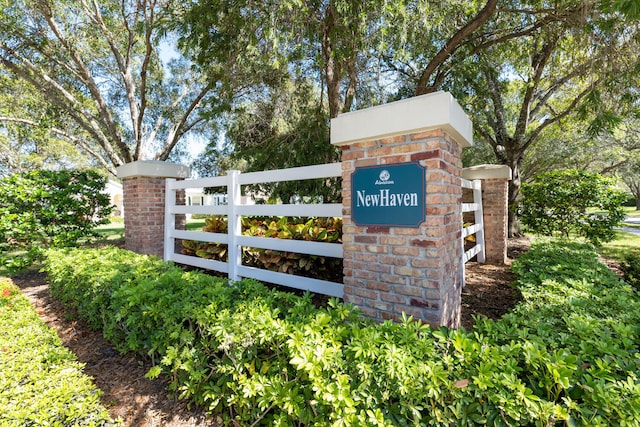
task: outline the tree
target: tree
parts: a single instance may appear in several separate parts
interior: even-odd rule
[[[631,193],[635,198],[636,204],[636,210],[640,211],[640,156],[637,156],[624,165],[620,170],[619,174],[622,180],[629,189]]]
[[[565,2],[563,9],[547,10],[540,6],[536,10],[514,6],[513,12],[505,15],[506,19],[497,19],[491,23],[490,32],[515,34],[513,28],[535,28],[536,31],[524,31],[524,36],[509,38],[500,43],[477,41],[476,56],[479,62],[476,68],[466,68],[464,101],[474,112],[474,126],[479,137],[491,145],[499,163],[508,165],[512,169],[513,178],[509,186],[509,235],[519,234],[519,229],[516,214],[520,193],[525,155],[555,126],[581,112],[580,120],[584,123],[590,122],[600,129],[617,124],[616,116],[599,102],[602,91],[622,94],[632,70],[623,58],[637,49],[634,26],[622,28],[615,23],[618,15],[604,13],[593,4]]]
[[[374,95],[363,90],[365,77],[375,75],[376,68],[372,63],[372,51],[378,47],[377,26],[385,10],[393,10],[400,2],[345,0],[314,0],[302,2],[287,0],[271,3],[249,1],[199,0],[195,4],[186,6],[176,27],[181,34],[181,47],[194,56],[202,68],[217,74],[218,70],[210,68],[209,64],[226,64],[226,72],[221,77],[224,81],[224,87],[245,100],[253,96],[242,90],[251,87],[259,97],[286,79],[302,77],[315,78],[322,91],[322,101],[326,96],[329,118],[354,108],[357,93],[364,99]]]
[[[498,0],[458,0],[438,4],[430,1],[418,0],[407,2],[402,10],[386,23],[390,27],[385,30],[388,40],[384,54],[385,62],[394,79],[398,81],[402,88],[400,95],[422,95],[440,90],[451,82],[452,73],[458,68],[460,63],[467,62],[470,50],[470,43],[479,33],[483,33],[483,26],[497,14]]]
[[[211,143],[207,152],[194,163],[200,175],[214,175],[223,173],[230,169],[239,169],[245,172],[269,170],[336,162],[340,160],[340,150],[329,143],[329,129],[327,117],[319,102],[317,93],[310,83],[302,81],[283,85],[277,90],[271,90],[269,99],[253,101],[237,108],[228,123],[222,151]],[[252,188],[259,193],[269,195],[272,200],[279,199],[289,202],[297,197],[304,195],[320,198],[326,202],[335,202],[340,200],[341,189],[337,179],[326,179],[263,184]]]
[[[200,0],[181,14],[183,18],[178,30],[183,34],[181,46],[196,57],[201,68],[210,63],[226,63],[230,71],[224,87],[236,86],[236,108],[231,116],[227,136],[227,152],[237,160],[221,159],[217,140],[212,141],[204,157],[196,164],[236,164],[240,156],[247,164],[250,171],[266,167],[285,167],[338,160],[337,151],[326,138],[328,120],[343,112],[384,102],[391,93],[386,86],[394,79],[386,77],[382,73],[394,73],[398,68],[386,69],[389,63],[403,56],[401,44],[421,35],[420,50],[429,47],[428,54],[437,57],[426,65],[423,80],[429,80],[442,64],[450,64],[450,56],[432,52],[432,45],[447,45],[440,50],[454,49],[487,19],[495,8],[496,0],[490,0],[484,8],[465,1],[455,2],[455,11],[438,18],[439,26],[429,25],[437,15],[452,9],[451,5],[434,7],[425,1],[379,1],[365,2],[349,0],[309,1],[302,2],[284,1],[273,4],[246,1],[234,2],[211,0]],[[283,99],[281,94],[292,93],[291,86],[298,87],[292,91],[308,92],[317,104],[301,106],[300,115],[279,115],[285,102],[300,101],[299,97],[292,96],[290,101]],[[273,128],[272,121],[292,120],[288,130]],[[451,15],[463,28],[460,33],[449,25]],[[310,84],[317,87],[315,94],[304,87]],[[412,22],[424,14],[419,25]],[[430,37],[421,37],[426,27]],[[410,24],[411,30],[401,31]]]
[[[38,256],[42,248],[52,246],[72,246],[77,244],[80,239],[85,239],[95,234],[93,230],[96,225],[106,223],[111,212],[110,197],[104,192],[107,178],[94,171],[65,170],[55,171],[38,170],[11,175],[0,179],[0,253],[6,251],[27,250],[26,264]]]
[[[161,45],[170,46],[165,23],[171,18],[171,1],[151,0],[113,2],[54,0],[34,0],[5,3],[0,12],[0,72],[25,81],[41,92],[51,105],[61,111],[77,127],[73,133],[60,128],[50,128],[56,135],[79,146],[98,160],[109,172],[114,173],[117,166],[136,160],[149,159],[166,160],[181,139],[189,132],[202,132],[207,119],[199,113],[203,104],[217,101],[213,95],[215,80],[204,80],[190,68],[190,64],[181,56],[165,62],[160,55]],[[41,127],[43,123],[29,119],[21,124]],[[91,140],[78,139],[77,129]],[[24,117],[13,117],[17,122]]]
[[[91,166],[88,151],[81,151],[86,142],[82,132],[71,132],[72,127],[68,121],[66,123],[64,113],[49,105],[46,99],[28,83],[0,75],[0,176],[40,169],[79,168]],[[14,96],[19,93],[19,97]]]
[[[615,235],[613,228],[625,217],[622,205],[625,198],[624,193],[613,188],[614,181],[592,173],[574,170],[554,171],[539,175],[530,183],[523,185],[522,221],[532,232],[551,236],[558,234],[567,237],[573,232],[588,239],[591,243],[598,244],[612,240]],[[601,212],[595,213],[587,212],[589,208],[595,208]]]

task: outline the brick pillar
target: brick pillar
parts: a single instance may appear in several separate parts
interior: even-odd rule
[[[506,263],[507,259],[508,225],[508,183],[511,178],[511,169],[505,165],[481,165],[463,169],[462,177],[469,180],[481,179],[482,183],[482,196],[486,263],[502,265]]]
[[[342,115],[332,121],[332,143],[342,147],[343,174],[343,191],[344,300],[360,307],[364,314],[377,320],[400,319],[403,313],[432,324],[458,327],[460,319],[460,294],[463,283],[461,228],[461,148],[470,144],[472,131],[470,121],[450,94],[441,92]],[[426,203],[422,222],[415,227],[385,225],[373,226],[358,225],[352,218],[352,175],[360,168],[382,165],[402,165],[417,162],[426,168],[424,189]],[[389,223],[395,222],[391,213]]]
[[[125,248],[137,253],[163,257],[164,243],[165,196],[165,178],[186,178],[191,170],[185,166],[157,161],[138,161],[120,166],[117,171],[123,183],[123,197],[125,233]],[[183,214],[180,218],[176,214],[176,225],[181,224],[183,228],[187,224]],[[177,195],[178,200],[184,200],[184,195]]]

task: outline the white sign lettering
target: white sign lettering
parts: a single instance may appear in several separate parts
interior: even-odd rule
[[[378,194],[366,194],[366,190],[357,190],[356,205],[358,207],[393,207],[400,206],[414,207],[418,206],[418,193],[391,193],[389,189],[381,189]]]

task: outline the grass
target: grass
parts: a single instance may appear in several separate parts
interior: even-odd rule
[[[629,207],[624,207],[625,214],[628,216],[635,217],[640,217],[640,210],[636,210],[635,207]]]
[[[107,243],[113,241],[120,240],[124,239],[124,221],[120,218],[113,218],[111,222],[108,224],[101,225],[96,228],[96,230],[100,237],[99,237],[98,241]]]
[[[115,218],[108,224],[102,225],[97,227],[96,230],[100,235],[99,242],[106,243],[124,239],[124,223],[122,218]],[[196,231],[200,231],[205,224],[205,219],[191,219],[187,221],[187,230]]]
[[[616,237],[613,241],[603,244],[599,251],[602,256],[619,261],[623,259],[624,255],[632,251],[640,251],[640,236],[618,230],[616,233]]]
[[[194,231],[201,231],[202,227],[206,226],[205,225],[205,220],[203,219],[191,219],[187,221],[187,230]]]
[[[0,359],[0,405],[2,412],[0,419],[0,426],[36,425],[67,426],[116,426],[99,400],[100,393],[90,378],[82,372],[83,366],[70,351],[65,348],[53,329],[47,326],[39,316],[44,312],[35,310],[27,299],[9,279],[0,277],[0,347],[2,355]]]

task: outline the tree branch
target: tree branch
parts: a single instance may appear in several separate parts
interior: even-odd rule
[[[603,80],[600,78],[587,88],[575,97],[569,106],[560,113],[552,117],[545,119],[542,124],[535,129],[528,137],[522,145],[522,152],[524,152],[538,137],[544,129],[566,117],[575,110],[576,107],[583,98],[596,86]]]
[[[531,60],[531,64],[533,71],[533,76],[531,80],[527,82],[527,88],[524,95],[519,115],[514,134],[515,140],[520,140],[525,133],[529,123],[531,105],[533,101],[535,92],[539,86],[541,78],[551,56],[557,44],[557,37],[551,40],[546,42],[543,46],[540,51],[535,53]]]
[[[126,162],[132,161],[132,157],[129,149],[124,141],[102,95],[90,71],[76,50],[62,33],[55,20],[52,12],[46,3],[41,0],[38,3],[41,12],[49,27],[76,65],[86,87],[90,92],[98,110],[102,121],[113,142]]]
[[[472,20],[454,34],[445,44],[442,48],[429,62],[419,77],[416,90],[416,95],[420,95],[432,92],[435,89],[433,85],[429,85],[429,81],[434,72],[460,47],[463,40],[467,37],[472,34],[492,16],[495,12],[498,0],[488,0],[485,5]]]
[[[108,138],[103,132],[99,122],[89,113],[82,108],[82,104],[70,93],[56,81],[47,74],[37,69],[31,62],[24,58],[13,52],[13,56],[21,62],[22,66],[14,63],[1,56],[0,57],[0,62],[15,74],[33,85],[46,95],[56,105],[67,112],[72,117],[76,123],[93,136],[97,143],[104,149],[106,154],[115,165],[120,165],[124,163],[123,161],[114,150]],[[6,49],[0,39],[0,48]]]
[[[204,97],[210,92],[213,87],[213,83],[209,82],[200,92],[191,103],[181,118],[178,124],[174,126],[168,137],[167,142],[162,151],[154,156],[159,160],[166,160],[170,153],[184,133],[193,126],[186,126],[189,117],[199,105]]]
[[[54,127],[50,127],[48,130],[61,137],[65,138],[76,145],[80,146],[80,148],[96,159],[107,171],[115,176],[117,174],[114,165],[106,161],[106,159],[99,153],[90,147],[81,139],[76,137],[61,129]],[[0,116],[0,122],[7,122],[23,124],[29,126],[41,128],[41,124],[32,120],[21,118]]]

